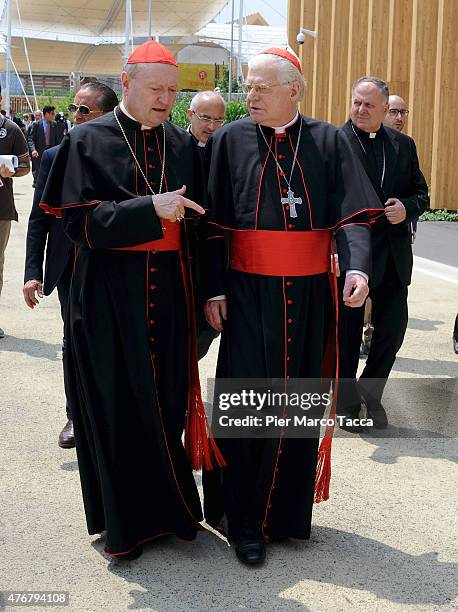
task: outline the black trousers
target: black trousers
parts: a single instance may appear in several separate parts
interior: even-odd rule
[[[66,412],[68,420],[72,420],[72,413],[71,404],[69,398],[67,379],[66,356],[66,339],[65,334],[68,309],[69,296],[73,265],[73,258],[71,258],[57,284],[57,290],[61,311],[61,315],[64,326],[62,349],[64,380],[64,385],[66,397]]]
[[[408,319],[408,310],[407,303],[408,287],[400,283],[391,255],[389,255],[382,282],[377,287],[369,289],[372,302],[372,321],[374,328],[369,355],[359,381],[358,390],[351,382],[343,384],[340,389],[339,410],[348,414],[355,414],[356,407],[360,405],[359,392],[363,395],[368,403],[380,403],[386,383],[405,335]],[[345,307],[342,303],[339,314],[339,340],[340,378],[356,379],[364,317],[364,307],[353,309]]]

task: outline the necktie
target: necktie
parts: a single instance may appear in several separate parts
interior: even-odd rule
[[[46,146],[49,146],[50,144],[50,126],[49,122],[46,122],[45,125],[45,142]]]

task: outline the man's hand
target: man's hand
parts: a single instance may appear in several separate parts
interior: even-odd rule
[[[196,203],[189,199],[183,197],[187,187],[184,184],[180,189],[170,192],[159,194],[153,196],[153,203],[158,217],[174,222],[183,219],[184,217],[185,208],[192,208],[200,214],[204,214],[205,210]]]
[[[359,274],[353,274],[348,274],[346,278],[343,291],[343,300],[346,306],[354,308],[362,306],[369,292],[368,284],[365,278]]]
[[[227,300],[217,300],[207,301],[204,309],[207,321],[215,330],[219,331],[223,331],[223,321],[227,321]]]
[[[39,156],[39,155],[38,151],[34,150],[36,151],[32,151],[31,156],[34,158],[38,158]]]
[[[400,200],[396,198],[389,198],[385,203],[385,213],[386,217],[390,224],[398,224],[404,221],[407,215],[406,210],[404,206]]]
[[[1,164],[0,167],[0,176],[3,178],[10,178],[14,176],[15,172],[10,171],[8,167],[4,164]]]
[[[23,290],[23,294],[26,304],[32,309],[39,304],[38,297],[43,299],[43,286],[41,281],[35,280],[28,280],[24,285]]]

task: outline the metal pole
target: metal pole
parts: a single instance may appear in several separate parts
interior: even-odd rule
[[[243,0],[240,0],[239,5],[239,17],[238,40],[238,68],[237,75],[240,80],[243,81],[242,58],[242,51],[243,29]]]
[[[5,79],[6,77],[5,98],[5,110],[8,116],[10,116],[10,91],[11,69],[12,46],[11,43],[12,19],[12,1],[8,0],[7,5],[7,41],[6,64],[6,72]]]
[[[131,34],[131,0],[125,0],[125,36],[124,59],[124,64],[126,64],[128,59],[130,55],[130,48],[129,46]]]
[[[149,39],[152,39],[152,0],[148,0],[148,35]]]
[[[232,95],[232,63],[233,57],[234,35],[234,8],[235,10],[234,1],[236,0],[232,0],[232,6],[231,29],[230,51],[229,60],[229,72],[228,95],[228,101],[231,101]]]

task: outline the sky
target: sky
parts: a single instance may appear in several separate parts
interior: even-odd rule
[[[258,12],[262,15],[269,25],[286,28],[287,24],[287,0],[243,0],[244,7],[243,11],[244,15]],[[232,0],[230,0],[226,6],[216,18],[215,21],[220,24],[231,21],[232,5]],[[235,16],[237,19],[239,12],[239,0],[234,0]]]

